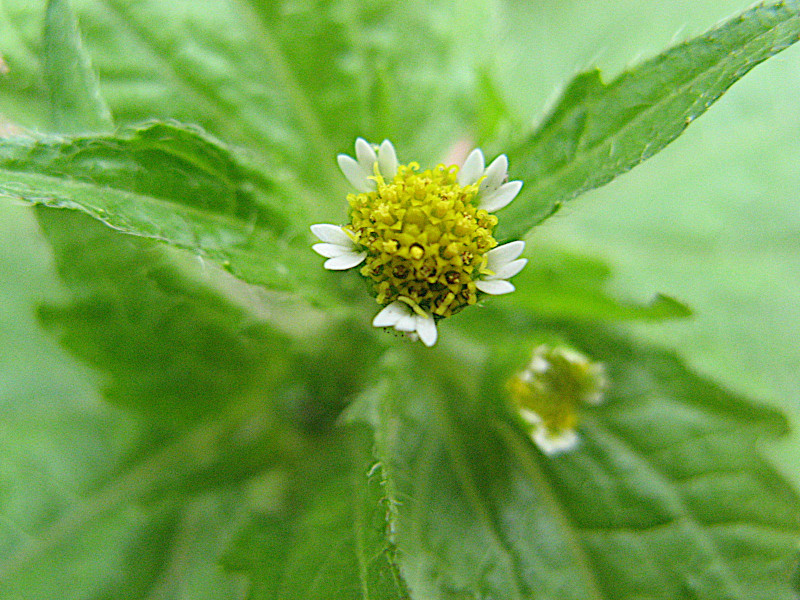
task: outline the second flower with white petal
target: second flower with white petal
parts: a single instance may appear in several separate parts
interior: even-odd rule
[[[492,234],[498,218],[489,213],[506,206],[519,193],[522,183],[518,181],[507,182],[508,160],[501,155],[486,168],[481,150],[472,151],[462,168],[441,165],[424,171],[415,163],[399,166],[393,145],[387,139],[379,146],[372,146],[360,137],[356,143],[356,158],[340,154],[337,161],[345,176],[358,193],[348,195],[351,222],[345,227],[327,224],[313,225],[312,232],[322,241],[312,248],[326,258],[325,269],[343,270],[362,265],[359,272],[371,282],[376,301],[384,307],[373,320],[375,327],[391,327],[431,346],[437,339],[436,321],[454,314],[477,301],[480,293],[497,295],[511,292],[515,287],[508,281],[526,265],[526,259],[518,259],[525,244],[519,240],[499,247]]]

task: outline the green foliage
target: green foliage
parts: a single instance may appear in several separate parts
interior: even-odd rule
[[[392,559],[393,552],[386,540],[385,502],[378,478],[367,476],[371,462],[369,433],[362,427],[344,429],[347,436],[321,442],[316,455],[306,457],[302,466],[287,479],[284,506],[273,514],[257,514],[238,538],[225,561],[229,569],[250,573],[253,583],[250,596],[253,600],[272,598],[286,599],[303,598],[310,600],[380,598],[388,600],[404,600],[408,597]]]
[[[399,356],[387,366],[386,383],[372,398],[378,426],[377,454],[383,468],[399,564],[414,598],[500,597],[507,598],[635,598],[644,594],[656,598],[681,598],[690,593],[699,598],[793,598],[786,582],[799,529],[796,519],[797,496],[754,451],[755,436],[785,433],[786,424],[778,414],[737,397],[686,370],[674,355],[635,344],[605,329],[550,323],[569,343],[605,363],[612,385],[606,403],[583,414],[581,450],[554,458],[544,458],[505,410],[503,383],[520,357],[519,347],[532,348],[542,332],[518,322],[514,351],[497,349],[477,397],[454,374],[453,365],[441,357],[433,369]]]
[[[48,3],[46,12],[44,40],[45,44],[43,65],[46,80],[50,83],[54,130],[65,132],[79,132],[85,128],[90,131],[110,129],[112,125],[111,116],[89,62],[89,57],[81,47],[81,40],[75,19],[70,9],[68,0],[53,0]]]
[[[608,84],[604,84],[597,69],[580,74],[567,86],[559,103],[537,131],[509,151],[510,164],[521,165],[514,175],[528,182],[521,197],[504,211],[498,234],[505,239],[518,238],[553,213],[563,202],[609,181],[659,152],[705,111],[732,85],[758,64],[794,43],[800,34],[799,3],[791,1],[772,5],[761,5],[723,24],[704,35],[684,43],[628,71]]]
[[[611,275],[610,267],[598,260],[546,246],[529,246],[528,252],[536,256],[536,260],[514,279],[518,290],[506,301],[529,314],[557,318],[570,318],[578,320],[609,321],[641,320],[650,321],[689,317],[692,313],[690,308],[674,298],[658,293],[648,305],[639,305],[617,299],[603,289]]]
[[[685,304],[661,294],[646,306],[615,297],[605,262],[545,244],[528,245],[529,266],[514,281],[518,291],[443,323],[436,349],[402,346],[372,329],[357,277],[327,278],[308,246],[308,224],[341,218],[343,187],[332,158],[359,134],[375,141],[390,135],[405,155],[432,161],[469,130],[492,146],[511,138],[512,176],[525,179],[524,194],[500,214],[501,237],[518,238],[571,197],[603,184],[664,148],[751,68],[794,42],[800,32],[800,9],[796,2],[760,6],[631,70],[605,85],[594,70],[576,77],[538,131],[516,135],[522,121],[502,94],[490,59],[474,56],[487,39],[489,2],[474,0],[458,11],[447,3],[325,2],[75,0],[77,23],[66,0],[33,3],[8,0],[0,5],[0,49],[11,74],[0,98],[0,110],[35,133],[0,139],[0,197],[35,207],[40,229],[19,208],[0,229],[10,241],[21,223],[40,251],[45,238],[54,263],[15,242],[0,246],[0,269],[15,301],[5,323],[0,342],[19,351],[2,358],[9,376],[0,413],[0,482],[0,598],[341,598],[345,599],[614,598],[790,600],[800,505],[797,494],[760,455],[758,445],[788,432],[785,417],[692,372],[678,354],[644,345],[608,322],[659,321],[691,315]],[[579,447],[558,457],[542,454],[507,403],[505,383],[541,342],[566,344],[605,364],[611,383],[605,403],[581,411]],[[42,324],[82,366],[51,346],[31,319],[33,305]]]
[[[192,249],[251,281],[279,289],[291,289],[297,285],[291,278],[305,263],[309,268],[306,277],[313,273],[307,253],[298,251],[286,229],[292,208],[285,198],[275,193],[274,183],[238,162],[223,145],[195,129],[171,123],[156,122],[113,134],[71,138],[16,138],[4,144],[0,158],[0,196],[58,208],[78,209],[118,230],[166,241],[180,247]]]
[[[152,419],[162,421],[196,419],[208,411],[219,412],[232,400],[247,393],[269,394],[283,367],[277,351],[286,341],[262,324],[250,322],[245,312],[209,289],[202,281],[189,279],[190,271],[152,241],[117,235],[96,222],[78,213],[58,214],[41,209],[37,217],[53,248],[59,274],[73,294],[72,302],[62,305],[44,305],[39,312],[41,322],[59,333],[63,344],[76,355],[108,373],[111,379],[103,394],[111,401],[150,414]]]

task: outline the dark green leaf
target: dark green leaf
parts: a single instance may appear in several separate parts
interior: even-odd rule
[[[579,75],[568,85],[555,109],[536,132],[508,152],[513,177],[526,181],[521,196],[502,212],[497,232],[501,239],[518,238],[549,216],[564,202],[586,191],[600,186],[654,155],[681,134],[692,121],[706,111],[726,90],[755,66],[794,43],[800,34],[800,3],[793,0],[772,5],[761,5],[695,39],[686,42],[625,73],[608,84],[602,82],[599,72],[591,71]]]
[[[504,381],[537,341],[522,332],[515,343],[500,342],[479,399],[460,383],[459,363],[438,355],[438,373],[406,360],[394,364],[379,407],[378,452],[384,471],[399,564],[413,596],[428,599],[494,598],[627,599],[650,597],[662,600],[793,600],[789,581],[797,536],[800,500],[755,450],[757,435],[785,433],[787,427],[781,416],[733,395],[688,371],[674,355],[640,346],[603,329],[560,326],[562,336],[575,347],[606,364],[612,384],[606,403],[586,410],[579,431],[583,441],[573,452],[549,459],[540,453],[503,407]]]
[[[393,551],[387,537],[385,516],[387,508],[381,499],[381,483],[377,477],[369,475],[371,461],[368,438],[363,431],[348,427],[347,437],[337,436],[333,440],[321,441],[315,453],[307,458],[288,483],[284,509],[274,513],[255,515],[228,553],[225,562],[229,569],[247,574],[252,584],[249,598],[253,600],[292,600],[300,598],[307,600],[402,600],[409,598],[392,562]]]

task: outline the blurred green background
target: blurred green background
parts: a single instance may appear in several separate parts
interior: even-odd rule
[[[638,336],[678,349],[695,368],[728,386],[785,409],[800,426],[800,403],[795,392],[800,362],[800,224],[797,192],[800,182],[800,48],[792,48],[759,67],[736,86],[663,153],[610,184],[571,203],[533,233],[533,237],[604,258],[614,267],[613,289],[621,296],[646,301],[657,291],[676,296],[694,308],[696,316],[686,321],[631,326]],[[455,37],[458,57],[466,66],[489,67],[508,102],[530,121],[541,118],[558,91],[576,72],[597,64],[607,80],[626,67],[677,42],[703,32],[718,21],[746,8],[748,3],[729,0],[671,1],[550,1],[468,2],[446,7],[452,16],[436,26]],[[62,298],[64,293],[53,266],[50,253],[29,208],[1,204],[0,209],[0,279],[4,287],[0,307],[1,379],[0,384],[0,439],[27,439],[13,451],[30,453],[32,466],[49,463],[56,481],[71,482],[69,472],[81,473],[80,461],[110,461],[130,434],[124,414],[103,404],[97,391],[98,375],[69,356],[35,321],[36,306]],[[800,434],[765,448],[779,466],[800,488]],[[85,438],[75,428],[63,429],[70,439],[52,439],[58,420],[79,421],[104,435]],[[64,464],[35,460],[56,445]],[[82,448],[91,439],[105,439],[102,448]],[[115,425],[127,434],[115,437]]]

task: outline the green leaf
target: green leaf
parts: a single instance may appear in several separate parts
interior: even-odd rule
[[[603,405],[585,410],[579,430],[583,442],[569,454],[548,458],[540,453],[504,406],[504,380],[527,359],[524,351],[538,342],[516,319],[518,339],[499,341],[480,394],[471,393],[459,371],[476,368],[438,353],[437,371],[401,358],[388,366],[388,378],[378,406],[377,454],[382,465],[397,550],[396,559],[413,596],[427,599],[486,598],[630,599],[648,597],[670,600],[686,598],[740,600],[793,600],[789,579],[796,546],[800,500],[754,448],[758,436],[786,433],[786,424],[781,415],[735,396],[688,371],[675,355],[641,346],[602,328],[560,325],[566,342],[606,364],[612,386]],[[492,331],[510,324],[495,322]]]
[[[87,131],[104,131],[113,127],[111,115],[101,95],[99,84],[92,70],[89,56],[84,50],[77,23],[71,10],[69,0],[49,0],[46,11],[44,41],[44,66],[45,79],[49,84],[54,127],[56,131],[64,133],[75,133]]]
[[[185,424],[204,415],[224,411],[228,403],[249,393],[267,394],[285,366],[284,338],[262,324],[252,322],[247,313],[216,293],[175,256],[154,241],[119,234],[77,212],[58,213],[41,207],[37,217],[54,251],[57,269],[73,296],[68,303],[48,304],[39,309],[39,317],[72,353],[104,372],[108,379],[103,394],[110,401],[150,416],[165,425]]]
[[[760,5],[699,37],[679,45],[623,74],[608,84],[603,83],[598,71],[590,71],[577,76],[567,87],[555,109],[536,132],[508,152],[514,177],[526,181],[520,196],[504,211],[496,232],[500,239],[518,238],[552,214],[563,203],[584,192],[602,185],[654,155],[681,134],[692,121],[702,114],[732,85],[757,65],[795,42],[800,34],[800,4],[794,0],[773,5]]]
[[[347,431],[319,443],[313,455],[309,456],[286,484],[287,489],[283,509],[274,513],[255,514],[226,555],[225,564],[230,570],[246,573],[251,582],[250,599],[293,600],[299,598],[306,600],[403,600],[409,598],[391,560],[391,546],[386,538],[385,507],[382,503],[379,478],[367,476],[370,466],[369,440],[363,428],[348,427]]]
[[[528,243],[526,253],[532,258],[524,270],[513,279],[517,290],[491,310],[507,307],[522,309],[530,315],[555,319],[591,320],[596,321],[658,321],[692,316],[692,310],[680,301],[659,293],[647,304],[637,304],[615,298],[605,288],[611,276],[611,270],[605,263],[597,259],[540,244],[534,245]]]
[[[379,140],[390,136],[406,156],[426,162],[442,156],[453,139],[453,132],[463,129],[471,74],[448,30],[439,25],[453,18],[450,3],[415,0],[403,3],[386,0],[364,4],[347,0],[302,2],[246,0],[173,1],[73,0],[86,44],[99,75],[105,95],[118,123],[130,124],[153,118],[196,123],[224,140],[247,147],[272,164],[289,171],[309,187],[342,194],[346,184],[336,168],[335,152],[350,151],[357,135]],[[24,126],[41,129],[46,121],[35,109],[44,90],[38,61],[39,37],[40,7],[26,0],[4,0],[0,21],[1,38],[11,42],[6,50],[10,71],[4,89],[10,97],[0,99],[10,116]],[[311,197],[299,196],[318,221],[342,216],[345,203],[311,202]],[[483,29],[482,21],[467,19],[458,24],[462,36],[472,36]],[[478,13],[492,3],[476,0],[469,5]]]
[[[320,270],[314,255],[305,244],[305,239],[293,239],[288,227],[294,207],[284,195],[282,187],[239,161],[226,146],[196,129],[172,123],[155,122],[115,134],[68,138],[10,138],[0,142],[0,197],[53,207],[80,210],[118,230],[168,242],[214,260],[245,280],[278,289],[295,289],[302,281],[305,286]]]
[[[45,251],[28,210],[2,206],[0,276],[8,296],[0,328],[0,341],[14,352],[3,353],[0,432],[0,599],[34,598],[101,599],[127,597],[226,599],[237,596],[239,584],[221,570],[215,561],[248,512],[247,479],[276,461],[276,453],[290,458],[297,444],[290,426],[276,430],[276,418],[268,401],[280,379],[281,360],[269,351],[276,339],[236,308],[193,281],[152,242],[118,234],[81,214],[46,211],[42,221],[57,220],[56,261],[67,282],[68,291],[55,285],[51,256]],[[72,350],[105,371],[107,386],[135,412],[124,413],[99,399],[94,387],[100,374],[72,361],[47,339],[33,320],[34,308],[43,298],[48,298],[47,323],[59,327]],[[73,241],[82,232],[84,242]]]

